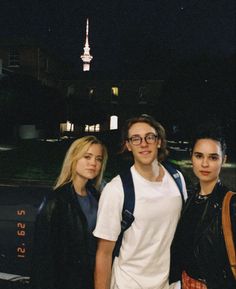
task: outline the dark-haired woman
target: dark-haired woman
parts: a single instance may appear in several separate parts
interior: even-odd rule
[[[191,159],[194,173],[199,181],[198,185],[194,193],[189,197],[182,213],[171,248],[171,254],[170,283],[178,280],[182,280],[182,289],[236,289],[236,283],[231,271],[222,229],[222,203],[225,196],[229,189],[222,184],[219,178],[222,166],[226,160],[226,145],[219,128],[207,126],[197,129],[197,134],[192,142]],[[236,242],[236,195],[234,195],[230,204],[230,211],[234,241],[234,246]]]

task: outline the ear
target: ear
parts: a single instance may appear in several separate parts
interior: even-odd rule
[[[227,155],[225,155],[222,162],[222,165],[226,163],[227,159]]]
[[[130,143],[127,141],[126,142],[126,146],[128,151],[132,151]]]
[[[158,139],[157,144],[157,145],[158,150],[161,146],[161,139]]]

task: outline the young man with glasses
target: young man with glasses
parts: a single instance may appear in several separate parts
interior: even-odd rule
[[[144,115],[128,120],[123,130],[123,149],[132,152],[134,163],[130,170],[132,175],[135,192],[135,206],[133,215],[135,219],[131,225],[124,233],[120,250],[119,257],[112,258],[114,248],[121,229],[122,212],[124,199],[124,193],[121,181],[120,176],[116,176],[111,182],[106,185],[101,195],[99,206],[97,224],[93,234],[100,239],[99,240],[96,258],[95,283],[95,289],[168,289],[179,288],[179,284],[175,283],[169,286],[168,280],[170,257],[170,247],[182,207],[182,198],[177,186],[171,175],[167,171],[161,163],[165,159],[167,155],[165,131],[161,124],[149,116]],[[186,189],[183,177],[180,173],[182,183],[185,196],[186,196]]]

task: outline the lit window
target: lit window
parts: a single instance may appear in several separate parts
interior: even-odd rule
[[[114,130],[118,129],[118,116],[114,115],[113,114],[110,118],[110,130]]]
[[[16,67],[20,66],[20,56],[19,52],[15,49],[11,49],[9,52],[8,59],[8,66],[12,66]]]
[[[118,88],[119,87],[112,87],[111,90],[112,95],[117,96],[118,96],[119,93]]]
[[[100,124],[97,124],[93,125],[85,125],[85,132],[99,132],[100,130]]]
[[[66,122],[66,127],[67,131],[74,131],[74,124],[69,121]]]
[[[62,123],[60,124],[60,128],[61,132],[70,132],[74,131],[74,124],[69,121],[65,122],[67,123]]]
[[[119,92],[119,88],[117,87],[112,87],[111,90],[111,102],[113,103],[117,103],[118,101]]]

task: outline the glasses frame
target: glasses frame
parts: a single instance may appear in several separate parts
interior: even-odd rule
[[[148,134],[144,137],[142,137],[138,135],[131,136],[130,138],[127,138],[127,141],[131,143],[132,145],[136,146],[140,145],[143,141],[143,139],[146,143],[147,144],[153,144],[157,141],[158,135],[151,133]],[[134,145],[133,140],[134,136],[135,138],[139,138],[139,143],[135,143]],[[152,139],[150,143],[150,139],[149,141],[147,141],[149,136],[153,136],[154,137],[153,140]]]

